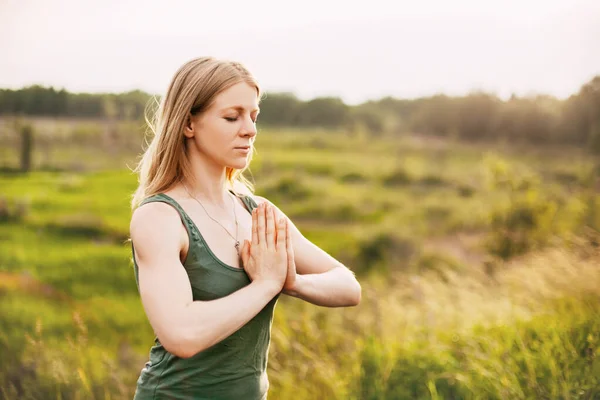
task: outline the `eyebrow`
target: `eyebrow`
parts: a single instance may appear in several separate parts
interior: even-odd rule
[[[224,110],[228,110],[233,109],[237,111],[242,112],[246,110],[246,108],[240,105],[236,105],[238,106],[233,106],[225,108]],[[260,113],[260,108],[257,108],[250,111],[252,112],[257,111],[255,112]]]

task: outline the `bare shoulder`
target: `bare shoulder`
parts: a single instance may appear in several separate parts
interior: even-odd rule
[[[143,205],[134,210],[130,223],[130,232],[131,238],[137,248],[151,248],[152,246],[169,247],[179,243],[180,218],[177,211],[173,207],[168,204],[160,202],[151,202]]]

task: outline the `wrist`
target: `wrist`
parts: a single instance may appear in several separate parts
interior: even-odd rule
[[[299,274],[296,274],[292,285],[284,288],[283,292],[288,295],[295,297],[299,297],[298,296],[305,281],[306,277]]]
[[[282,288],[282,284],[272,280],[257,280],[252,282],[262,288],[260,289],[264,291],[267,293],[272,297],[273,297],[280,292]]]

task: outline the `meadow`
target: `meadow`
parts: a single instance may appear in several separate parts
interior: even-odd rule
[[[277,305],[269,361],[270,399],[600,399],[600,206],[598,161],[579,148],[477,144],[410,135],[372,137],[367,131],[263,129],[256,139],[257,151],[248,176],[255,184],[257,193],[278,204],[307,237],[354,270],[364,290],[360,306],[346,309],[321,308],[283,296]],[[143,141],[143,123],[91,120],[29,119],[35,133],[33,172],[18,173],[19,152],[14,120],[0,119],[0,399],[130,399],[154,338],[143,310],[134,280],[128,236],[131,195],[138,184],[133,169]]]

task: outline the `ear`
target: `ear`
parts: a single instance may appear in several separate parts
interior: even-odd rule
[[[184,129],[184,133],[185,137],[189,138],[193,138],[194,136],[194,124],[195,124],[193,116],[192,116],[190,112],[187,117],[186,122]]]

